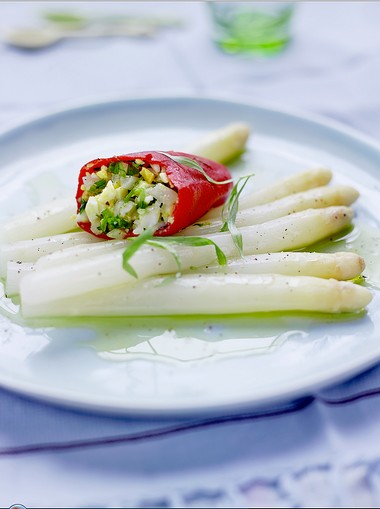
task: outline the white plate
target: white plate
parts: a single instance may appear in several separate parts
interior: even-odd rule
[[[380,359],[380,318],[379,295],[374,287],[375,297],[366,314],[346,318],[305,314],[286,314],[252,316],[139,319],[89,319],[24,322],[16,312],[17,308],[3,297],[1,301],[0,330],[0,384],[16,391],[60,404],[115,413],[170,415],[187,415],[230,412],[298,397],[354,374]],[[333,168],[336,182],[354,184],[363,195],[356,205],[357,223],[366,227],[350,234],[347,247],[367,253],[372,285],[376,286],[376,258],[378,254],[379,176],[380,149],[371,142],[356,134],[328,123],[260,106],[220,100],[192,98],[161,98],[119,101],[82,107],[54,114],[24,125],[0,136],[1,199],[1,221],[6,220],[16,207],[25,210],[50,195],[74,190],[77,172],[84,162],[93,158],[143,149],[179,149],[208,131],[237,120],[249,121],[254,131],[247,154],[233,168],[236,174],[255,172],[254,187],[312,166],[322,165]]]

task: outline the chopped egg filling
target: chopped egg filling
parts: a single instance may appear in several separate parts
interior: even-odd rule
[[[87,173],[83,179],[81,203],[77,221],[91,223],[91,231],[95,234],[102,233],[113,239],[123,238],[126,232],[131,232],[137,235],[150,228],[157,229],[173,222],[173,211],[178,199],[178,194],[170,187],[169,180],[164,169],[158,164],[147,164],[140,159],[127,163],[121,161],[111,162],[108,166],[104,165],[97,171],[92,173]]]

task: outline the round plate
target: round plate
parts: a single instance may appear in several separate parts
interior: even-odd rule
[[[229,101],[200,98],[152,98],[110,102],[80,107],[53,114],[18,127],[0,135],[0,163],[3,191],[0,201],[1,221],[55,195],[74,192],[78,169],[89,159],[145,149],[181,149],[209,131],[235,121],[244,121],[251,124],[253,132],[247,152],[230,168],[237,175],[256,172],[250,186],[256,188],[274,180],[310,167],[327,166],[334,170],[334,182],[355,185],[362,195],[356,205],[355,229],[343,240],[325,245],[325,249],[352,249],[365,254],[374,298],[365,314],[343,316],[289,313],[214,317],[106,318],[24,321],[19,315],[17,305],[2,296],[0,322],[0,385],[16,391],[56,403],[105,412],[170,416],[233,412],[298,397],[354,374],[380,359],[380,309],[376,278],[380,211],[378,167],[380,151],[377,146],[358,134],[326,122],[262,106]]]

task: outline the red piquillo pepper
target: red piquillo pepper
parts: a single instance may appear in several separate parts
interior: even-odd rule
[[[84,165],[80,171],[76,197],[78,209],[78,226],[84,230],[104,239],[129,237],[138,235],[144,230],[150,228],[156,229],[155,236],[167,236],[176,233],[193,223],[213,207],[223,204],[227,197],[232,186],[231,175],[228,169],[221,164],[201,157],[180,152],[165,152],[147,151],[94,160]],[[199,171],[199,165],[205,173],[207,177]],[[213,183],[213,181],[226,183]]]

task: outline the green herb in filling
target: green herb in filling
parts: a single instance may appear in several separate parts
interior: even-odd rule
[[[127,175],[130,176],[135,176],[139,174],[141,167],[137,164],[133,162],[128,165]]]
[[[137,208],[145,209],[146,208],[150,205],[157,200],[152,200],[151,202],[147,203],[145,200],[146,196],[146,192],[144,188],[141,187],[139,183],[134,187],[130,190],[130,191],[125,197],[123,201],[126,202],[130,201],[131,198],[135,197],[137,198],[136,205]]]
[[[126,204],[132,197],[136,196],[136,188],[139,186],[134,186],[124,198],[123,200]]]
[[[125,177],[128,173],[128,164],[127,167],[127,172],[125,166],[122,161],[118,161],[116,162],[111,162],[106,170],[110,172],[110,173],[120,175],[121,177]]]
[[[127,221],[118,215],[114,215],[110,209],[105,209],[101,212],[100,216],[100,226],[97,228],[104,233],[106,233],[116,228],[128,230],[131,226],[131,223]]]
[[[167,219],[172,208],[173,197],[169,194],[169,198],[163,193],[159,193],[159,200],[150,194],[152,188],[158,179],[157,168],[151,170],[149,165],[145,166],[145,162],[138,158],[127,163],[122,161],[112,161],[107,166],[102,165],[96,173],[98,180],[90,185],[89,189],[85,189],[79,204],[80,212],[86,212],[91,223],[96,217],[96,227],[99,231],[108,235],[113,230],[123,230],[128,231],[145,229],[144,225],[150,222],[158,215],[158,224]],[[152,212],[149,216],[149,210],[158,200],[161,211],[156,205]],[[114,238],[118,236],[117,232],[113,232],[110,237]],[[160,199],[168,201],[166,206]],[[135,178],[129,180],[127,176],[134,176]],[[87,202],[91,196],[90,204]],[[95,198],[96,204],[91,200]],[[160,182],[160,186],[166,184]],[[123,203],[129,205],[124,207]],[[128,190],[131,185],[134,186]]]
[[[106,187],[107,183],[107,180],[105,179],[100,179],[100,180],[96,182],[89,188],[88,192],[94,194],[99,194],[101,190],[102,190]]]
[[[137,207],[143,209],[144,209],[149,206],[149,205],[150,204],[145,202],[146,194],[145,190],[141,188],[137,190],[138,192],[137,197],[138,195],[138,200],[136,204]]]
[[[87,201],[82,198],[81,201],[81,202],[79,210],[79,214],[83,213],[85,210],[86,204],[87,206]]]

